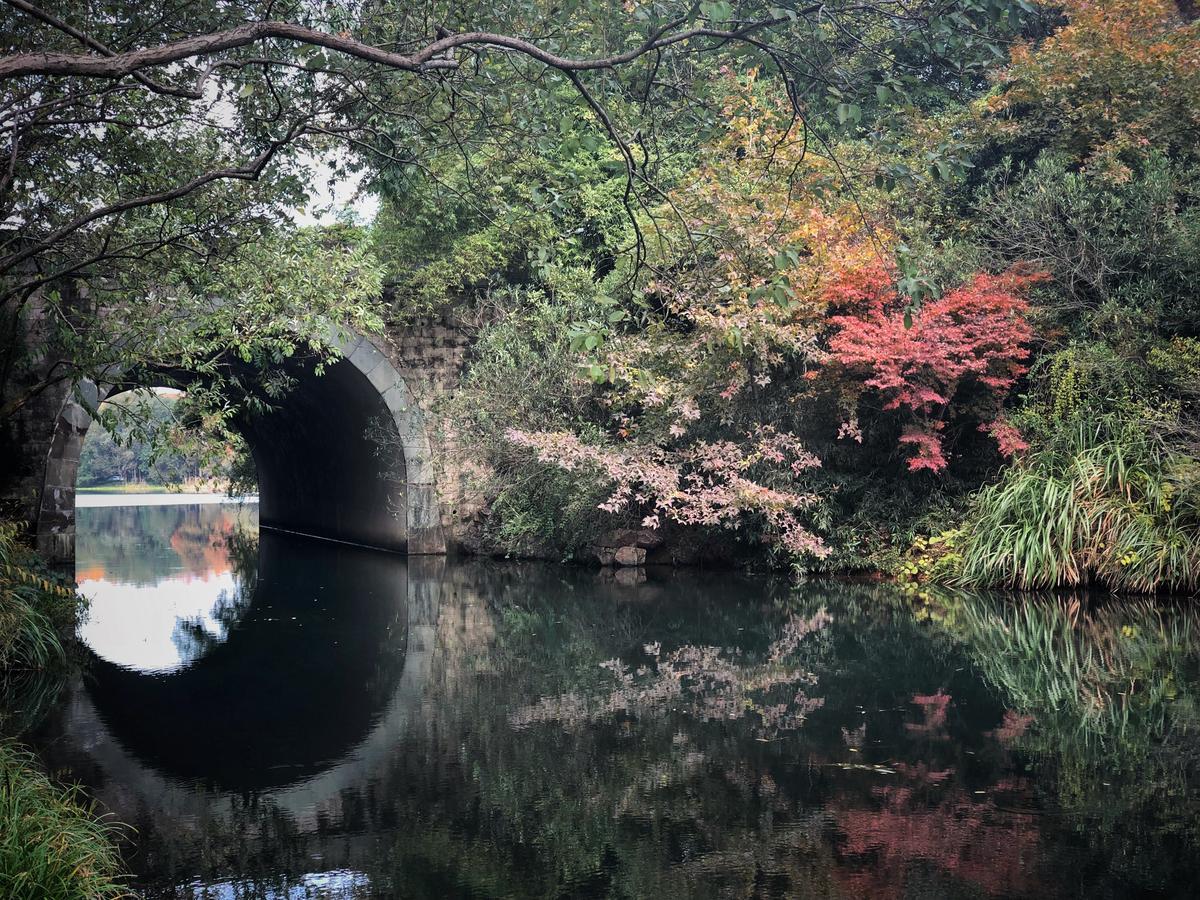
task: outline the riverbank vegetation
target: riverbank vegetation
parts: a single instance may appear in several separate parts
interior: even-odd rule
[[[339,337],[443,317],[474,332],[461,382],[430,412],[481,510],[467,543],[484,553],[589,560],[607,533],[639,533],[669,560],[790,569],[793,574],[898,573],[931,608],[937,582],[960,586],[1194,593],[1200,586],[1200,24],[1194,3],[1170,0],[847,2],[560,3],[187,3],[146,14],[128,4],[57,3],[51,14],[24,0],[0,24],[0,137],[0,468],[7,492],[36,406],[73,399],[107,422],[80,460],[82,482],[189,477],[185,456],[164,448],[168,417],[225,448],[240,417],[265,413],[291,388],[296,363],[320,368],[337,360]],[[999,609],[962,597],[930,613],[1013,708],[995,738],[1050,757],[1079,808],[1123,810],[1095,790],[1114,758],[1140,789],[1188,782],[1196,725],[1191,683],[1196,622],[1145,606],[1083,612],[1068,601],[1025,598]],[[110,829],[17,749],[0,743],[0,895],[113,896],[120,894]],[[59,664],[80,599],[36,561],[14,527],[0,527],[0,696],[26,672]],[[98,402],[79,385],[115,381],[186,388],[184,416]],[[311,226],[318,182],[351,180],[380,207],[373,220]],[[809,670],[736,670],[780,689]],[[931,730],[950,697],[914,692]],[[53,701],[53,687],[20,707],[19,732]],[[688,673],[684,658],[646,649],[645,664]],[[786,721],[802,722],[816,698],[797,694]],[[738,690],[718,700],[741,707],[764,698]],[[544,759],[559,759],[560,736],[546,729]],[[533,622],[544,634],[559,613],[546,607]]]
[[[32,757],[9,744],[0,742],[0,898],[45,898],[49,900],[89,900],[132,896],[120,881],[121,863],[113,840],[112,827],[98,818],[94,807],[76,790],[66,790],[49,780]]]
[[[111,826],[102,821],[80,792],[53,783],[37,761],[8,738],[37,722],[56,696],[62,680],[45,677],[47,670],[61,669],[67,664],[66,634],[81,612],[83,600],[61,577],[45,569],[31,552],[21,545],[17,525],[0,522],[0,767],[0,898],[41,897],[68,900],[129,896],[120,884],[121,866]]]
[[[798,575],[865,570],[1021,588],[1099,586],[1121,591],[1192,591],[1198,588],[1200,393],[1200,27],[1191,2],[938,0],[897,9],[891,2],[768,6],[757,2],[617,5],[589,0],[552,12],[536,1],[429,9],[382,0],[367,4],[271,4],[251,29],[238,9],[210,2],[145,29],[71,7],[76,24],[27,10],[5,27],[14,52],[0,66],[21,118],[2,210],[26,223],[0,257],[0,297],[10,326],[26,320],[44,354],[12,341],[0,366],[0,424],[11,423],[42,394],[85,376],[101,384],[114,371],[175,378],[208,432],[228,436],[239,416],[264,412],[286,392],[296,359],[319,367],[335,359],[339,328],[371,334],[440,316],[475,332],[465,371],[437,412],[444,479],[480,509],[462,543],[489,553],[587,559],[609,533],[648,530],[661,558],[790,568]],[[371,221],[309,227],[317,176],[352,181],[379,206]],[[89,175],[29,191],[39,173],[83,158]],[[100,73],[133,81],[110,97],[96,79]],[[42,114],[45,103],[72,109],[69,126]]]
[[[630,222],[620,215],[622,173],[595,168],[575,125],[562,130],[559,152],[542,164],[584,188],[550,197],[529,191],[527,224],[496,274],[439,279],[437,291],[486,314],[472,365],[446,416],[459,425],[493,508],[481,540],[499,552],[583,557],[604,529],[651,527],[667,540],[705,546],[704,556],[818,572],[872,569],[965,584],[1038,588],[1098,585],[1123,592],[1194,591],[1200,584],[1200,362],[1200,159],[1197,155],[1200,25],[1175,3],[1106,2],[1049,7],[980,26],[992,38],[1013,37],[1010,54],[907,94],[900,111],[883,102],[910,84],[896,73],[876,72],[875,100],[836,103],[832,120],[797,119],[788,93],[767,70],[712,69],[703,95],[716,113],[694,140],[674,141],[654,162],[668,188]],[[458,230],[419,250],[427,264],[393,274],[401,298],[416,297],[464,244],[500,248],[495,228],[464,217]],[[522,157],[479,153],[467,161],[497,181],[521,186]],[[399,195],[376,221],[376,241],[414,256],[412,233],[389,213]],[[645,266],[636,270],[614,249],[644,241]],[[453,186],[468,176],[455,168],[439,174]]]
[[[20,540],[20,528],[14,523],[0,522],[0,594],[5,599],[0,608],[0,678],[13,671],[47,668],[63,662],[65,653],[61,637],[65,630],[72,627],[82,609],[82,599],[59,576],[49,571]]]

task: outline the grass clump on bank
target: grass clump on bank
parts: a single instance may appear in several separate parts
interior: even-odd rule
[[[0,521],[0,615],[0,678],[14,671],[41,670],[63,662],[66,654],[60,635],[73,627],[81,611],[82,600],[75,590],[49,571],[36,555],[19,541],[19,528],[13,523]]]
[[[10,744],[0,743],[0,900],[65,900],[126,897],[132,896],[120,882],[121,863],[113,840],[115,827],[98,818],[92,805],[83,799],[78,789],[58,787],[38,767],[29,755]]]
[[[119,883],[122,866],[113,838],[114,826],[101,821],[78,789],[63,789],[52,782],[28,753],[0,739],[0,900],[78,900],[131,896]],[[26,725],[30,709],[44,709],[54,698],[56,679],[38,675],[46,670],[61,671],[68,661],[63,636],[76,622],[84,602],[75,590],[49,571],[32,550],[20,543],[18,526],[0,520],[0,721],[7,729]],[[51,687],[31,698],[26,681]]]
[[[1074,428],[1063,440],[1047,445],[1006,471],[999,483],[984,488],[976,496],[964,531],[959,582],[982,586],[1000,584],[1025,590],[1098,584],[1120,592],[1190,591],[1200,587],[1200,472],[1194,459],[1174,451],[1142,424],[1106,419]]]

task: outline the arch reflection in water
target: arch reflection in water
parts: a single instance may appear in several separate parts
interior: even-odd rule
[[[1160,610],[1112,605],[1074,627],[1053,600],[1012,609],[998,598],[954,596],[935,620],[918,616],[886,586],[810,584],[801,589],[763,579],[656,572],[631,579],[555,567],[410,561],[306,544],[273,555],[267,540],[255,599],[224,641],[179,670],[155,675],[101,669],[91,685],[80,683],[36,738],[53,767],[67,770],[138,833],[130,864],[149,897],[652,897],[803,896],[906,898],[1189,896],[1195,892],[1200,786],[1192,747],[1200,618],[1191,612],[1164,623]],[[287,713],[263,712],[264,732],[296,721],[339,738],[290,733],[307,751],[235,732],[256,723],[208,711],[189,739],[152,733],[186,728],[190,688],[165,699],[125,690],[126,678],[185,687],[193,677],[229,692],[249,684],[262,667],[275,687],[317,696],[316,677],[336,682],[315,704],[278,698]],[[1061,703],[1065,695],[1089,701],[1103,672],[1070,668],[1068,661],[1100,658],[1086,648],[1106,647],[1105,661],[1165,679],[1162,703],[1112,719]],[[1048,629],[1079,652],[1022,655],[1024,628]],[[348,585],[322,620],[302,613],[335,580]],[[353,655],[330,648],[358,629],[341,615],[363,619]],[[239,642],[252,638],[291,658],[281,662]],[[215,743],[240,741],[249,766]],[[354,676],[343,676],[317,658],[325,652]],[[393,600],[364,598],[376,584]]]
[[[192,576],[209,590],[209,611],[176,619],[170,631],[181,664],[144,672],[114,660],[109,647],[92,645],[96,654],[86,678],[86,701],[124,749],[156,772],[180,779],[200,779],[220,790],[259,791],[300,782],[341,760],[375,726],[394,691],[404,665],[407,626],[406,565],[400,556],[266,532],[256,539],[229,527],[229,517],[208,515],[206,537],[194,543],[204,548],[205,573],[182,553],[184,575],[173,574],[155,587],[135,586],[177,614],[181,604],[173,598]],[[120,621],[133,638],[120,647],[157,646],[163,642],[164,614],[138,618],[126,610]],[[109,638],[116,602],[100,606],[100,635]],[[182,518],[195,531],[205,531],[189,513]],[[151,604],[139,593],[133,598],[135,610]],[[212,576],[225,567],[224,579]]]
[[[250,603],[257,563],[257,503],[170,504],[81,507],[76,576],[80,591],[91,600],[88,615],[80,628],[80,638],[97,657],[119,667],[141,672],[166,673],[186,666],[214,644],[222,642]]]
[[[144,671],[118,664],[97,653],[42,729],[38,740],[51,768],[74,772],[105,807],[138,831],[131,864],[149,896],[316,896],[371,895],[370,880],[355,868],[320,864],[340,842],[315,837],[330,820],[342,820],[344,797],[369,780],[394,753],[426,678],[436,597],[419,588],[410,592],[407,561],[398,555],[267,532],[260,536],[228,531],[225,515],[183,515],[184,522],[206,522],[215,563],[204,571],[224,568],[217,551],[223,539],[239,602],[220,640],[196,641],[182,665]],[[167,604],[187,565],[157,546],[167,577],[112,566],[94,580],[152,590],[156,580]],[[266,857],[270,863],[221,865],[200,885],[190,883],[210,859],[225,860],[231,853]],[[164,616],[125,620],[128,630],[162,636]],[[136,531],[137,511],[102,521]],[[319,851],[302,850],[302,835],[312,836]],[[212,585],[214,581],[192,566],[189,575]],[[99,576],[100,554],[91,554],[88,563]],[[291,846],[300,858],[283,859]]]

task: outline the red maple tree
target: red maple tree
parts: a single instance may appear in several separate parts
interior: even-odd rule
[[[907,464],[911,470],[943,471],[947,464],[941,438],[946,420],[968,396],[984,420],[980,429],[991,433],[1006,456],[1024,447],[1017,430],[998,418],[1008,392],[1024,370],[1033,333],[1026,317],[1028,306],[1025,295],[1029,286],[1045,276],[1016,269],[997,275],[979,273],[964,284],[916,308],[897,290],[893,271],[881,264],[847,272],[827,286],[825,299],[838,313],[831,318],[833,333],[829,344],[833,363],[843,369],[849,383],[861,385],[860,394],[872,389],[882,398],[884,410],[900,410],[909,419],[899,441],[913,448]]]

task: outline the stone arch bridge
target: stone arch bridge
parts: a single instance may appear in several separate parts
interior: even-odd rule
[[[448,441],[430,413],[437,399],[455,388],[468,345],[463,330],[446,317],[410,325],[377,338],[340,334],[333,341],[343,356],[319,375],[297,363],[290,368],[297,384],[270,414],[244,421],[240,426],[254,457],[259,483],[261,524],[268,528],[410,554],[441,554],[454,544],[455,523],[466,501],[449,488],[463,483],[444,451]],[[0,504],[28,524],[40,552],[53,562],[66,563],[74,558],[76,477],[83,441],[92,420],[87,408],[107,396],[135,385],[124,384],[99,387],[87,382],[48,391],[19,413],[0,437]],[[368,430],[385,432],[368,438]]]

